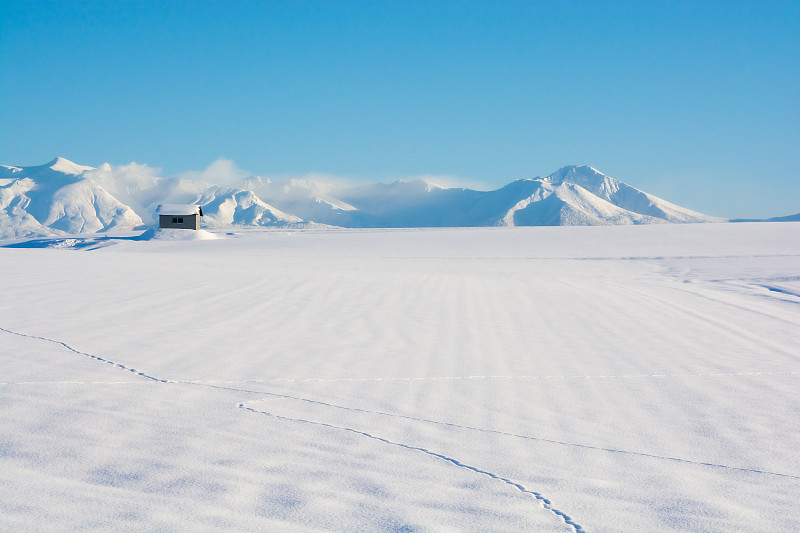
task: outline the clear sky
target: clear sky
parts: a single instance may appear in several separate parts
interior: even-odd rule
[[[356,179],[385,181],[419,175],[449,175],[468,185],[496,188],[516,178],[545,175],[567,164],[587,163],[611,176],[686,207],[719,216],[762,217],[800,213],[800,1],[638,1],[280,2],[246,1],[0,1],[0,164],[39,165],[59,155],[85,165],[142,163],[161,168],[164,176],[204,168],[222,156],[252,174],[295,175],[317,172]]]

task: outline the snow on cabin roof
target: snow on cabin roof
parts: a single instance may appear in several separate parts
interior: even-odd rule
[[[194,204],[162,204],[157,207],[156,212],[157,214],[166,215],[195,215],[201,213],[199,205]]]

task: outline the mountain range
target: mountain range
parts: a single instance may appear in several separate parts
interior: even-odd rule
[[[239,226],[281,227],[311,227],[319,225],[359,228],[579,225],[721,222],[726,220],[709,216],[678,206],[605,175],[588,165],[566,166],[548,176],[516,180],[497,190],[481,191],[464,188],[443,188],[423,180],[341,187],[307,179],[276,182],[255,175],[227,185],[214,184],[196,180],[158,177],[152,174],[104,164],[97,168],[80,165],[59,157],[44,165],[27,167],[0,166],[0,239],[144,229],[155,224],[155,208],[162,203],[196,203],[203,206],[203,225],[212,228]]]

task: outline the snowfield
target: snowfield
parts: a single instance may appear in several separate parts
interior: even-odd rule
[[[77,236],[21,242],[0,249],[0,531],[363,531],[770,532],[800,529],[800,222],[775,223],[391,230],[246,230],[214,233],[215,239],[174,239],[154,231],[146,238]]]

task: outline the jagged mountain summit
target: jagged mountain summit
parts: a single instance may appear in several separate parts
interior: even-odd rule
[[[315,224],[345,227],[459,227],[484,226],[588,225],[719,222],[723,220],[686,209],[644,192],[587,166],[566,166],[546,177],[519,179],[495,191],[480,191],[463,188],[443,188],[421,180],[380,183],[344,188],[307,179],[276,182],[256,175],[226,186],[199,181],[155,176],[147,167],[133,164],[118,168],[105,164],[97,168],[79,165],[60,157],[44,165],[28,167],[0,166],[0,238],[15,238],[142,229],[155,223],[155,207],[161,203],[196,203],[203,206],[205,226],[212,227],[249,226],[274,227],[298,227]]]

